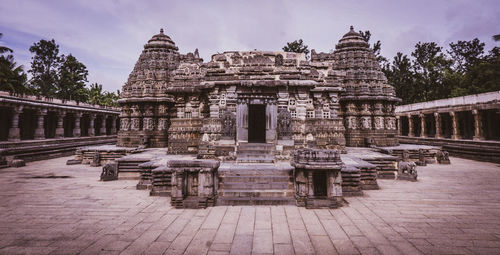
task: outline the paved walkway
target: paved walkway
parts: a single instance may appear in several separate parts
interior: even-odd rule
[[[168,198],[150,197],[146,191],[135,190],[135,181],[98,182],[100,169],[79,165],[65,166],[68,157],[32,163],[22,168],[0,169],[0,254],[7,254],[142,254],[207,254],[264,254],[268,253],[285,254],[421,254],[465,253],[500,254],[500,167],[494,164],[451,158],[453,165],[431,165],[419,168],[419,181],[415,183],[403,181],[379,180],[381,190],[365,192],[365,197],[347,198],[349,205],[339,209],[308,210],[292,206],[216,207],[203,210],[177,210],[170,207]]]

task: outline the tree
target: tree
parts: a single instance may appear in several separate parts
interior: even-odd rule
[[[376,57],[376,60],[382,65],[384,65],[386,63],[388,63],[388,59],[382,56],[381,53],[381,43],[379,39],[377,42],[373,44],[372,49]],[[369,43],[371,36],[371,34],[369,30],[364,31],[366,32],[360,31],[359,32],[359,33],[367,43]]]
[[[88,101],[88,103],[98,105],[100,105],[103,100],[102,87],[102,85],[97,83],[94,83],[90,85]]]
[[[88,97],[86,85],[88,73],[86,66],[82,63],[78,61],[75,57],[71,55],[61,57],[61,64],[58,69],[58,75],[56,93],[56,97],[60,99],[73,100],[80,102],[86,102]]]
[[[102,103],[101,101],[102,105],[113,107],[117,107],[119,106],[118,101],[120,95],[120,91],[118,89],[116,93],[116,94],[113,92],[109,92],[105,91],[104,94],[103,100]]]
[[[415,84],[417,91],[418,101],[427,101],[442,98],[448,96],[450,93],[451,89],[445,81],[445,73],[451,71],[450,69],[452,62],[442,53],[442,47],[437,46],[435,42],[424,43],[418,42],[415,46],[415,50],[410,54],[414,57],[413,64],[413,70],[415,77]]]
[[[450,48],[451,49],[447,51],[451,58],[454,62],[453,66],[456,71],[463,74],[471,67],[477,64],[482,58],[484,53],[484,49],[485,43],[480,42],[480,41],[477,37],[471,41],[459,41],[455,43],[449,43]]]
[[[396,56],[393,58],[392,65],[387,64],[383,70],[388,80],[388,83],[395,87],[396,96],[402,99],[403,104],[409,103],[413,103],[418,101],[417,95],[414,84],[414,76],[412,70],[412,65],[410,60],[407,55],[402,55],[404,53],[398,52]]]
[[[9,55],[5,56],[0,56],[0,90],[4,91],[8,91],[13,94],[29,94],[30,92],[26,85],[27,76],[24,72],[23,68],[20,64],[19,67],[14,60],[13,55]]]
[[[0,54],[3,54],[8,52],[11,53],[13,52],[13,50],[5,46],[1,46],[0,44]],[[3,37],[3,33],[0,33],[0,40]]]
[[[500,90],[500,48],[495,47],[485,56],[479,60],[473,65],[469,67],[467,71],[461,78],[459,85],[451,91],[451,96],[462,96],[466,95],[496,91]]]
[[[287,45],[282,48],[285,52],[286,52],[305,53],[306,57],[306,59],[309,59],[309,55],[308,55],[310,51],[309,52],[308,46],[304,44],[302,39],[300,39],[292,42],[288,42]]]
[[[32,57],[31,68],[29,72],[33,75],[30,81],[31,85],[37,94],[48,97],[53,97],[56,95],[57,71],[61,63],[61,59],[59,56],[59,46],[55,42],[53,38],[51,41],[41,40],[29,48],[29,51],[35,55]]]
[[[26,86],[26,82],[27,78],[21,65],[18,66],[14,60],[14,56],[10,54],[4,55],[6,53],[12,53],[13,50],[5,46],[0,46],[0,90],[4,91],[8,91],[14,94],[27,94],[30,92]],[[0,38],[4,35],[0,32]]]
[[[494,35],[493,38],[494,41],[500,41],[500,34],[496,34],[498,35]]]

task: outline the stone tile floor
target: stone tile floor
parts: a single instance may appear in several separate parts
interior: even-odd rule
[[[419,168],[419,181],[414,183],[405,181],[378,180],[382,190],[366,191],[363,197],[347,198],[348,206],[332,210],[325,209],[311,210],[290,206],[215,207],[203,210],[177,210],[170,207],[168,198],[148,196],[146,191],[135,190],[136,181],[98,182],[100,169],[81,165],[66,166],[67,157],[30,163],[26,167],[0,169],[0,254],[192,254],[294,254],[450,254],[500,254],[500,167],[495,164],[455,158],[451,158],[452,165],[431,165]]]

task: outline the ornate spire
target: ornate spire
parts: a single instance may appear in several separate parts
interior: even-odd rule
[[[354,28],[351,24],[350,28],[351,29],[349,30],[354,32]]]
[[[160,34],[164,34],[164,31],[162,27],[160,30]],[[351,27],[352,29],[352,26]]]

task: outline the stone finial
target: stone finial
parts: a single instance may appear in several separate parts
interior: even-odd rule
[[[354,31],[354,28],[351,24],[350,29],[352,31]]]
[[[162,27],[160,30],[160,34],[164,34],[164,29]]]

